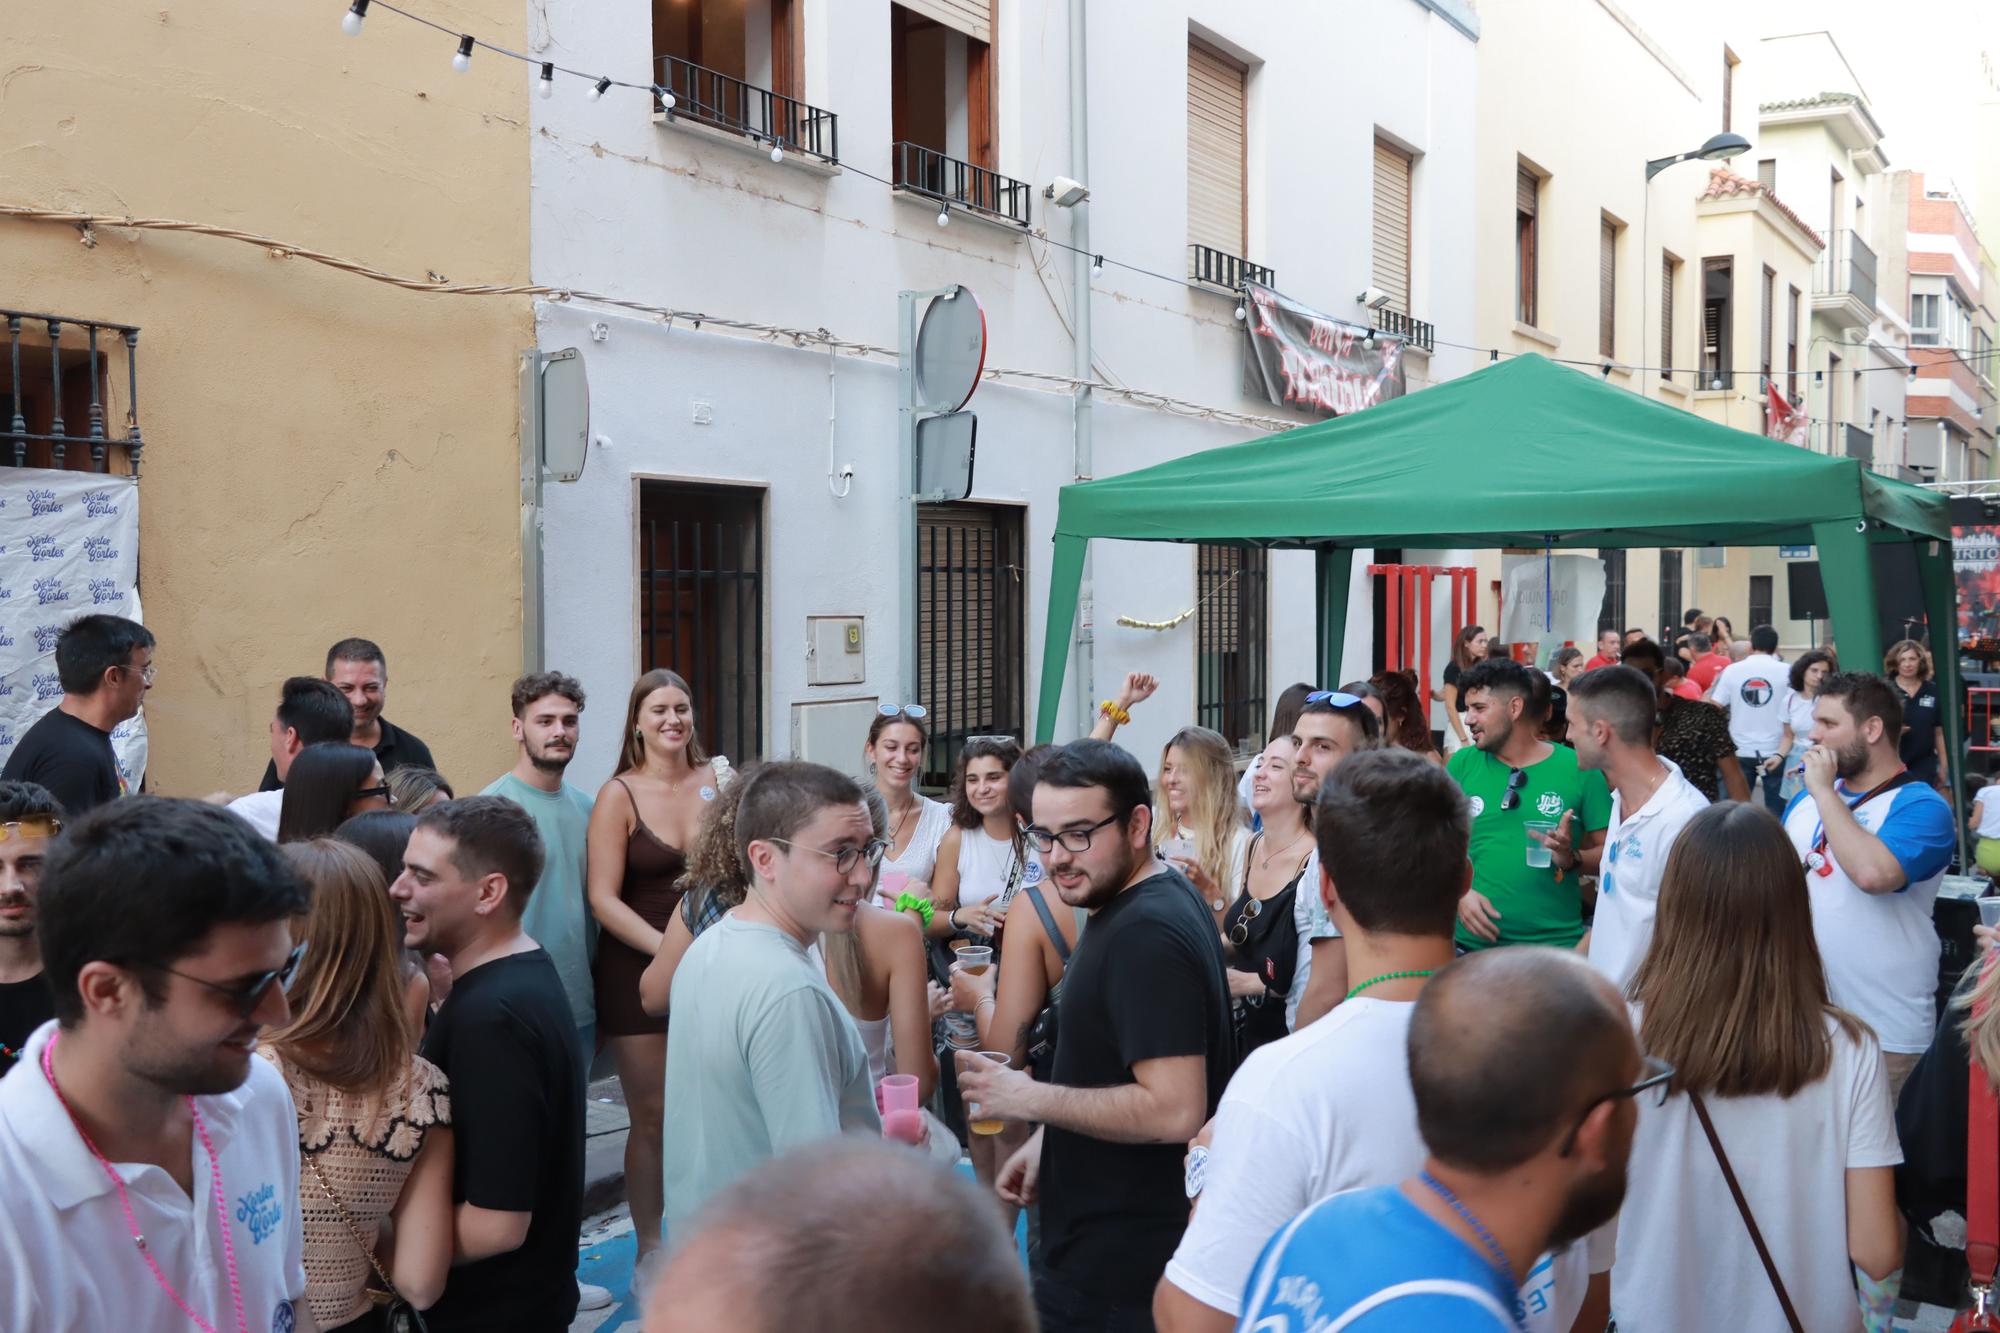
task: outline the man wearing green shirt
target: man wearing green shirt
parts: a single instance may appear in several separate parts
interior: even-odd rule
[[[1584,934],[1577,875],[1595,873],[1610,815],[1610,793],[1602,773],[1581,771],[1574,750],[1541,740],[1538,733],[1549,702],[1547,677],[1508,659],[1489,659],[1465,671],[1458,684],[1472,746],[1453,753],[1447,769],[1467,795],[1473,816],[1469,853],[1474,883],[1460,901],[1456,940],[1461,949],[1474,950],[1497,944],[1539,944],[1573,948]]]
[[[545,850],[543,870],[523,913],[521,929],[547,951],[560,976],[587,1062],[594,1048],[595,1022],[592,965],[597,929],[586,900],[586,832],[593,805],[592,797],[564,781],[563,776],[576,750],[585,695],[579,681],[555,671],[522,676],[512,687],[513,735],[519,750],[514,768],[487,786],[480,794],[501,796],[524,808],[535,822]]]

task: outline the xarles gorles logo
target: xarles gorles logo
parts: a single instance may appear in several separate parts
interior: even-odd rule
[[[1769,679],[1759,676],[1746,679],[1740,688],[1739,693],[1742,702],[1751,707],[1763,707],[1771,701],[1775,694],[1775,687]]]
[[[1562,814],[1564,804],[1561,796],[1558,792],[1550,791],[1541,794],[1537,802],[1537,810],[1544,816],[1552,819],[1557,818]]]

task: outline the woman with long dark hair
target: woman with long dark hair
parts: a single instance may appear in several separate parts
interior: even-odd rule
[[[1486,657],[1491,640],[1489,634],[1480,625],[1470,624],[1461,628],[1455,636],[1449,660],[1443,671],[1440,692],[1444,704],[1447,726],[1444,735],[1444,747],[1447,754],[1470,743],[1462,719],[1463,705],[1458,685],[1461,674]]]
[[[377,1281],[369,1255],[386,1270],[399,1295],[421,1310],[441,1296],[453,1253],[453,1154],[446,1077],[418,1053],[403,1008],[399,917],[375,860],[356,846],[327,837],[287,844],[286,855],[313,890],[302,939],[308,947],[288,991],[291,1020],[266,1036],[257,1051],[283,1074],[297,1108],[302,1162],[298,1200],[309,1306],[321,1329],[377,1328],[368,1288]],[[377,1248],[385,1222],[393,1228],[391,1244]]]
[[[1789,675],[1789,692],[1786,699],[1786,726],[1790,749],[1780,793],[1781,801],[1787,803],[1804,787],[1804,755],[1811,747],[1810,735],[1815,725],[1813,711],[1820,688],[1827,676],[1838,669],[1829,654],[1815,650],[1803,654],[1791,664]]]
[[[1405,670],[1385,672],[1371,678],[1370,684],[1380,698],[1383,706],[1383,733],[1386,743],[1410,750],[1438,763],[1444,761],[1434,742],[1429,724],[1423,715],[1414,671]]]
[[[697,736],[692,687],[677,673],[658,667],[640,676],[629,694],[618,770],[598,792],[588,826],[587,898],[601,931],[593,974],[599,1039],[611,1049],[631,1120],[625,1151],[626,1176],[639,1260],[646,1260],[661,1243],[665,1021],[645,1013],[638,986],[680,901],[679,880],[702,815],[731,779],[726,759],[707,757]]]
[[[1853,1270],[1880,1281],[1902,1264],[1903,1228],[1894,1203],[1893,1167],[1902,1159],[1879,1042],[1864,1022],[1832,1005],[1814,935],[1805,869],[1779,821],[1757,803],[1729,802],[1709,807],[1687,825],[1667,858],[1651,943],[1628,987],[1649,1066],[1672,1068],[1662,1101],[1642,1097],[1612,1279],[1613,1312],[1622,1333],[1710,1328],[1783,1329],[1789,1325],[1767,1274],[1747,1236],[1718,1158],[1725,1155],[1805,1330],[1856,1333],[1863,1327]],[[1712,1147],[1702,1119],[1704,1111],[1721,1151]]]
[[[284,789],[277,840],[281,843],[328,836],[347,819],[369,811],[390,808],[393,802],[378,759],[369,749],[344,742],[321,742],[305,747],[293,760]]]
[[[1018,889],[1042,878],[1042,863],[1021,834],[1008,802],[1008,774],[1021,755],[1019,744],[1007,737],[977,737],[968,741],[960,753],[952,794],[951,827],[940,842],[932,885],[933,919],[926,933],[935,938],[994,935]]]

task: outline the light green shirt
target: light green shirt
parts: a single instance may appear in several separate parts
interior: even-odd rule
[[[664,1191],[668,1235],[710,1199],[768,1159],[795,1147],[851,1131],[881,1134],[866,1054],[855,1024],[804,947],[774,926],[742,922],[732,913],[698,936],[676,970],[670,998],[665,1089]]]
[[[481,794],[501,796],[523,807],[535,821],[544,846],[544,867],[522,918],[522,929],[548,952],[560,977],[575,1023],[581,1029],[595,1023],[592,965],[598,930],[586,897],[587,828],[593,805],[592,798],[566,782],[553,794],[521,781],[510,772],[493,781]]]

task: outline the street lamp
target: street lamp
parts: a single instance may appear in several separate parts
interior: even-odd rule
[[[1642,202],[1642,237],[1640,258],[1642,302],[1640,337],[1641,368],[1640,391],[1643,397],[1646,393],[1646,371],[1643,365],[1643,347],[1648,318],[1649,260],[1650,182],[1660,172],[1677,163],[1692,160],[1721,161],[1741,155],[1751,147],[1746,138],[1730,132],[1722,132],[1711,137],[1695,150],[1647,161],[1645,171],[1646,190]],[[1671,350],[1663,347],[1663,355]]]

